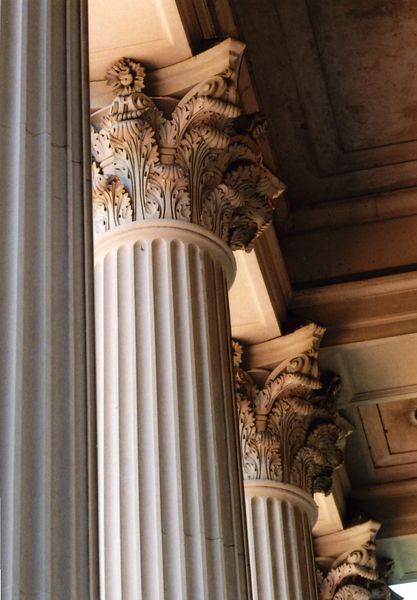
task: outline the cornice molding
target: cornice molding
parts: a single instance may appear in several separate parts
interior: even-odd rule
[[[282,219],[278,224],[278,231],[283,235],[288,235],[341,227],[347,227],[396,218],[406,217],[417,214],[417,187],[412,187],[359,197],[353,197],[339,201],[324,202],[312,207],[293,211],[286,219]]]
[[[415,500],[417,493],[417,479],[408,479],[379,484],[371,487],[353,489],[352,495],[361,510],[366,510],[372,513],[382,524],[379,538],[390,539],[398,539],[403,536],[416,537],[417,507]]]
[[[106,116],[102,117],[100,129],[92,128],[93,170],[93,210],[96,235],[135,221],[167,219],[189,222],[199,225],[214,233],[234,250],[241,249],[250,250],[258,236],[271,221],[275,199],[284,191],[284,186],[263,164],[262,156],[256,142],[259,125],[256,119],[242,118],[238,103],[236,79],[239,59],[222,73],[199,82],[179,101],[172,98],[152,99],[143,93],[145,74],[143,67],[133,59],[123,58],[108,71],[107,80],[116,95]]]
[[[319,341],[325,330],[321,327],[312,324],[299,336],[303,343],[293,345],[294,352],[286,354],[285,358],[281,355],[278,363],[272,371],[267,374],[265,382],[259,387],[259,373],[250,374],[239,367],[242,349],[235,343],[235,371],[236,393],[243,471],[245,480],[274,481],[297,486],[311,495],[315,492],[328,493],[331,487],[333,470],[342,464],[346,436],[351,432],[350,426],[335,410],[335,398],[339,389],[339,381],[336,377],[326,386],[320,381],[317,361]],[[288,349],[283,336],[283,343]]]
[[[414,333],[417,325],[417,271],[399,274],[365,279],[359,281],[335,284],[295,291],[289,305],[289,310],[299,318],[325,322],[327,326],[327,333],[323,341],[323,346],[328,346]]]

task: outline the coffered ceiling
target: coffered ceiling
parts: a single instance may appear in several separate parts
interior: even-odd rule
[[[417,248],[413,241],[417,232],[417,117],[417,3],[407,0],[268,0],[241,0],[234,5],[263,107],[267,117],[279,174],[288,186],[287,197],[290,207],[289,218],[277,220],[279,239],[294,286],[299,289],[331,283],[408,271],[417,266]]]
[[[289,187],[288,197],[295,207],[390,189],[417,185],[417,57],[417,4],[408,0],[299,0],[259,1],[236,2],[238,18],[248,44],[248,49],[269,121],[282,176]]]
[[[417,506],[415,501],[417,483],[417,333],[324,348],[320,352],[321,369],[339,373],[343,383],[339,403],[340,409],[354,426],[354,430],[348,439],[345,464],[352,488],[347,501],[353,516],[361,513],[382,523],[378,545],[381,556],[388,556],[397,561],[392,579],[398,582],[417,579]]]

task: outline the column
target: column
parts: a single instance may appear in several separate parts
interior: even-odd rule
[[[349,426],[334,410],[334,395],[338,388],[337,379],[331,382],[328,389],[323,389],[319,377],[317,362],[318,348],[324,329],[313,324],[282,338],[283,351],[274,370],[248,373],[235,364],[236,394],[249,542],[251,580],[254,600],[313,600],[318,598],[312,537],[312,528],[317,517],[317,509],[313,500],[313,492],[329,493],[332,483],[331,476],[334,469],[342,463],[344,445]]]
[[[366,600],[390,600],[392,596],[385,579],[393,565],[393,561],[388,559],[377,561],[375,550],[375,538],[380,528],[380,523],[369,520],[359,524],[334,533],[318,537],[314,541],[318,571],[318,578],[319,600],[347,600],[351,599]]]
[[[84,2],[59,0],[3,0],[0,4],[0,60],[2,79],[0,94],[0,164],[2,188],[0,215],[0,483],[1,511],[1,600],[92,600],[97,598],[96,557],[94,550],[94,440],[88,437],[92,435],[94,370],[92,318],[92,247],[88,181],[89,175],[84,166],[89,155],[84,146],[88,124],[88,109],[84,101],[83,84],[87,85]]]
[[[227,291],[234,278],[235,264],[231,249],[249,247],[272,217],[273,200],[283,187],[264,167],[252,139],[232,136],[233,121],[241,113],[236,102],[234,70],[200,83],[179,101],[161,101],[159,105],[143,93],[145,71],[135,60],[121,59],[107,74],[116,96],[100,127],[93,131],[93,197],[96,238],[95,245],[100,539],[102,600],[204,600],[236,600],[249,598],[243,522],[241,477],[238,462],[236,418],[234,408]]]

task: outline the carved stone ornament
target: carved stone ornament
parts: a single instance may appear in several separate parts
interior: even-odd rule
[[[245,480],[270,480],[294,485],[311,494],[318,491],[328,493],[331,487],[333,470],[342,464],[346,437],[352,428],[335,410],[335,397],[339,389],[339,380],[335,377],[326,388],[319,379],[317,360],[318,348],[324,329],[316,325],[311,345],[305,352],[281,362],[272,372],[268,373],[264,385],[260,387],[252,376],[239,367],[235,358],[235,381],[243,471]],[[235,357],[237,348],[235,343]]]
[[[317,576],[319,595],[319,600],[389,600],[391,596],[389,588],[380,577],[375,551],[374,534],[372,534],[364,544],[350,551],[344,553],[333,561],[326,574],[322,569],[318,569]]]
[[[235,72],[231,69],[197,85],[179,101],[172,98],[152,99],[143,93],[145,73],[140,64],[131,59],[123,58],[110,69],[106,80],[116,94],[107,114],[102,120],[99,130],[92,128],[93,176],[93,196],[95,233],[99,234],[125,224],[148,219],[177,219],[200,225],[216,234],[233,249],[251,249],[256,238],[271,220],[275,200],[285,187],[263,164],[259,149],[255,141],[257,126],[246,128],[253,136],[238,134],[234,124],[241,112],[236,102]]]

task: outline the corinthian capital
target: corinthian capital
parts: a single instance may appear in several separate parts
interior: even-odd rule
[[[262,157],[253,135],[242,135],[242,122],[248,124],[247,131],[251,129],[247,119],[236,124],[241,112],[237,101],[236,70],[232,68],[195,86],[179,101],[173,98],[152,99],[145,94],[145,73],[143,67],[135,60],[123,58],[108,71],[107,79],[115,94],[113,102],[101,121],[100,126],[92,130],[93,168],[93,197],[96,235],[131,222],[152,219],[173,219],[191,222],[202,226],[216,234],[232,248],[250,250],[256,238],[271,220],[275,199],[285,187],[263,164]]]
[[[305,347],[280,362],[275,369],[261,376],[259,372],[252,375],[235,365],[236,391],[242,459],[244,478],[248,480],[269,480],[294,485],[311,494],[318,491],[327,493],[331,487],[333,470],[342,464],[345,439],[350,431],[350,426],[335,410],[335,397],[340,387],[337,377],[326,385],[320,380],[317,362],[318,348],[324,329],[316,325],[309,325],[309,334]],[[264,379],[263,384],[259,386],[259,379]],[[283,343],[288,342],[286,335]]]
[[[317,576],[320,600],[389,600],[391,596],[389,588],[381,577],[381,567],[378,563],[375,552],[375,537],[380,527],[380,523],[370,520],[359,525],[331,534],[320,537],[315,539],[316,560],[319,567]],[[391,567],[393,562],[389,560]]]

